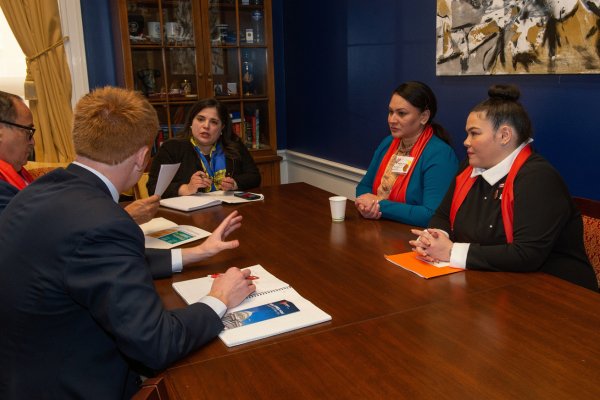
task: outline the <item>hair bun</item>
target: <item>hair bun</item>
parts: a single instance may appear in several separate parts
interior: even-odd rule
[[[520,92],[518,88],[514,85],[495,85],[490,87],[488,91],[488,96],[493,99],[499,99],[507,101],[517,101],[520,97]]]

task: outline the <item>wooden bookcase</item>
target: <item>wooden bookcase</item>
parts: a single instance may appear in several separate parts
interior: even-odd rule
[[[240,135],[249,148],[262,176],[262,186],[280,184],[279,166],[281,159],[277,154],[277,136],[276,132],[271,0],[111,0],[113,35],[119,86],[143,92],[155,108],[161,125],[162,140],[174,137],[181,128],[182,121],[189,107],[200,98],[214,97],[226,103],[231,114],[240,118]],[[259,110],[258,142],[250,118]],[[187,84],[190,88],[188,93],[177,93]],[[247,40],[247,33],[251,33],[253,41]],[[261,36],[260,41],[256,40],[257,33]]]

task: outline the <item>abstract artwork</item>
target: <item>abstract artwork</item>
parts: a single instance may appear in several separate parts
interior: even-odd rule
[[[552,74],[600,73],[600,0],[437,0],[436,45],[436,75]]]

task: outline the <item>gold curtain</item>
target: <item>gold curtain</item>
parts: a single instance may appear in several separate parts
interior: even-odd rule
[[[29,100],[36,130],[35,137],[36,162],[71,162],[75,155],[71,138],[72,111],[71,106],[71,80],[64,47],[60,45],[49,49],[63,38],[61,28],[58,4],[57,0],[0,0],[0,6],[16,39],[27,58],[43,53],[28,62],[28,76],[33,79],[37,93],[37,100]]]

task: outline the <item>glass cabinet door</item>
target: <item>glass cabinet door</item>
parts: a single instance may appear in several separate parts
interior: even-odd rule
[[[177,47],[169,47],[165,49],[165,54],[167,73],[167,81],[169,85],[168,97],[169,101],[182,100],[198,100],[198,86],[196,70],[196,52],[195,48]]]
[[[273,78],[270,69],[273,61],[271,52],[270,0],[116,0],[119,12],[121,36],[124,49],[123,60],[126,86],[143,93],[153,105],[159,115],[160,127],[155,145],[155,152],[165,140],[177,136],[183,128],[186,115],[194,103],[204,97],[214,97],[227,104],[235,132],[255,155],[273,155],[268,150],[276,144],[275,129],[269,125],[274,119],[274,99],[270,97],[273,91]]]
[[[240,97],[239,68],[238,49],[216,48],[212,48],[211,53],[213,88],[214,96],[221,100]]]
[[[172,46],[195,46],[194,37],[194,26],[191,2],[184,0],[163,0],[161,5],[162,13],[162,18],[165,44]]]
[[[266,38],[264,18],[265,16],[265,9],[262,0],[238,0],[239,14],[239,20],[240,42],[242,46],[266,46]]]
[[[160,95],[163,95],[166,89],[165,73],[163,59],[162,49],[157,48],[140,47],[132,48],[131,54],[133,78],[134,78],[134,89],[141,92],[151,101],[161,101],[165,97]]]
[[[237,46],[238,42],[237,37],[237,14],[234,0],[209,0],[208,14],[209,24],[209,34],[211,46]]]
[[[263,0],[205,0],[204,9],[207,14],[209,23],[204,32],[210,37],[210,49],[204,53],[209,60],[210,73],[209,79],[212,89],[212,95],[226,104],[232,117],[235,131],[250,150],[270,149],[271,140],[268,125],[269,99],[268,40],[265,21],[265,8]]]
[[[126,2],[130,44],[160,45],[162,42],[161,14],[158,0],[129,0]]]
[[[199,15],[194,14],[193,7],[198,7],[199,12],[200,5],[188,0],[127,0],[126,4],[128,15],[131,55],[131,64],[133,79],[133,88],[142,92],[151,102],[165,103],[164,124],[170,127],[171,108],[169,102],[193,102],[206,95],[206,90],[203,73],[199,72],[197,58],[200,57],[200,68],[204,67],[202,48],[196,49],[196,37],[203,37],[199,28],[200,20]],[[171,128],[169,137],[174,132]]]

